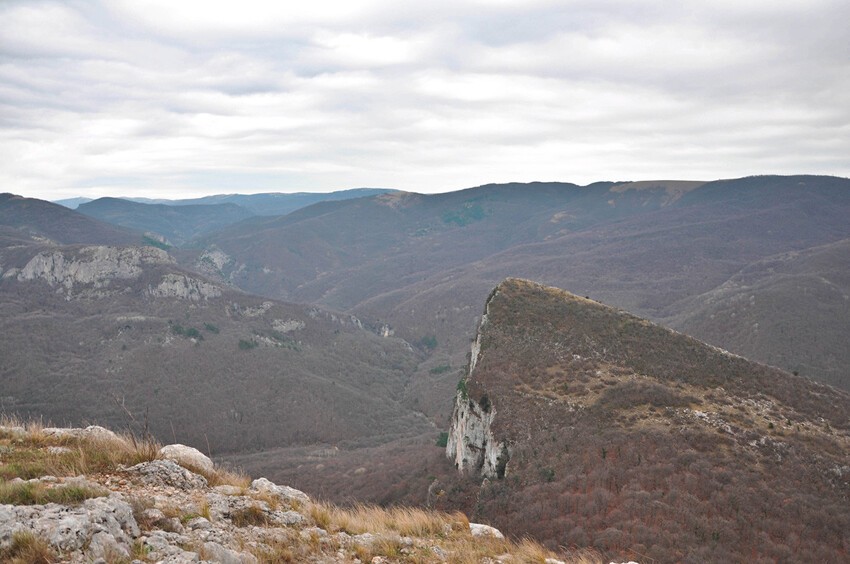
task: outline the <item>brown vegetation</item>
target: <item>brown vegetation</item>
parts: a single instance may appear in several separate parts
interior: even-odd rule
[[[460,499],[473,518],[483,518],[516,535],[528,534],[550,546],[593,547],[609,558],[663,561],[843,561],[850,552],[850,479],[850,395],[799,377],[735,357],[629,315],[567,293],[512,279],[499,287],[488,305],[488,321],[482,331],[482,353],[467,386],[473,402],[486,394],[497,412],[493,431],[511,446],[506,478],[479,485],[480,477],[454,483],[455,493],[439,500],[445,507]]]

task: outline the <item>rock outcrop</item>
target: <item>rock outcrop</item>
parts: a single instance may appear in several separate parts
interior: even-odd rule
[[[458,386],[446,450],[447,457],[452,460],[458,470],[464,473],[479,474],[487,478],[504,478],[510,451],[507,444],[494,436],[492,425],[496,414],[496,410],[491,399],[486,393],[476,400],[469,397],[466,383],[473,374],[481,351],[482,334],[487,325],[487,309],[481,320],[476,338],[472,345],[468,372],[465,378]],[[491,294],[487,307],[492,299]]]
[[[185,466],[193,467],[202,471],[209,472],[213,472],[215,469],[213,461],[207,456],[195,448],[180,444],[171,444],[161,448],[159,452],[160,456],[166,459],[172,460]]]
[[[145,266],[154,265],[173,264],[174,260],[165,251],[152,247],[131,247],[121,248],[102,246],[82,247],[78,251],[59,250],[37,253],[21,270],[11,269],[5,273],[4,277],[16,275],[19,281],[44,280],[52,286],[60,286],[69,292],[77,285],[83,285],[104,288],[110,286],[113,280],[123,280],[139,278]]]
[[[360,506],[349,511],[311,500],[304,492],[260,478],[248,484],[245,478],[203,464],[203,455],[184,445],[170,445],[157,451],[133,450],[137,443],[98,427],[83,429],[50,428],[33,431],[31,426],[0,426],[0,454],[5,459],[10,456],[50,461],[63,456],[66,463],[79,456],[72,468],[87,464],[88,457],[106,456],[107,452],[123,452],[131,456],[168,455],[193,468],[186,468],[174,460],[157,458],[129,466],[100,467],[90,475],[61,477],[46,475],[28,480],[17,478],[0,482],[0,561],[46,561],[72,564],[114,562],[185,564],[189,563],[260,564],[282,562],[335,563],[444,562],[467,558],[473,550],[482,562],[521,562],[529,559],[492,527],[469,522],[461,516],[400,509],[396,512]],[[64,448],[62,453],[53,453],[49,448]]]
[[[148,294],[154,297],[163,298],[174,298],[187,299],[193,301],[207,300],[221,296],[222,292],[218,286],[202,280],[182,274],[173,273],[169,273],[164,275],[158,285],[149,287]]]

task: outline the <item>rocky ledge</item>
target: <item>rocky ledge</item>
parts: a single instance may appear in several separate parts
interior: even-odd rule
[[[193,448],[177,444],[148,451],[143,462],[100,466],[80,475],[64,476],[44,473],[64,468],[77,470],[99,456],[115,461],[145,455],[145,445],[102,428],[72,429],[42,428],[34,430],[12,425],[0,426],[0,561],[90,563],[184,563],[213,562],[236,564],[275,562],[432,562],[452,561],[477,562],[561,562],[545,550],[526,543],[516,545],[504,539],[499,531],[485,525],[471,524],[460,514],[442,514],[415,509],[341,508],[311,500],[304,492],[260,478],[253,480],[217,469],[209,458]],[[37,477],[8,477],[15,471]]]

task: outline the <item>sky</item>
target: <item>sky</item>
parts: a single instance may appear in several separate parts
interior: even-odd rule
[[[30,1],[0,0],[0,191],[47,199],[83,196],[191,197],[217,193],[328,191],[357,187],[380,187],[432,193],[496,182],[682,179],[706,180],[760,174],[850,174],[850,3],[845,0],[539,0],[326,1],[293,2],[188,0]]]

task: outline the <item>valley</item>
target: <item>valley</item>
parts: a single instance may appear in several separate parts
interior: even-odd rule
[[[850,180],[835,177],[767,176],[708,182],[632,182],[496,184],[440,194],[353,190],[274,216],[271,194],[251,203],[231,196],[181,202],[150,202],[103,198],[72,208],[7,194],[0,196],[0,407],[5,414],[69,425],[99,424],[197,447],[224,464],[341,503],[408,504],[464,513],[519,538],[526,534],[547,545],[594,549],[611,558],[665,561],[781,560],[836,561],[846,554],[850,408],[850,324]]]

